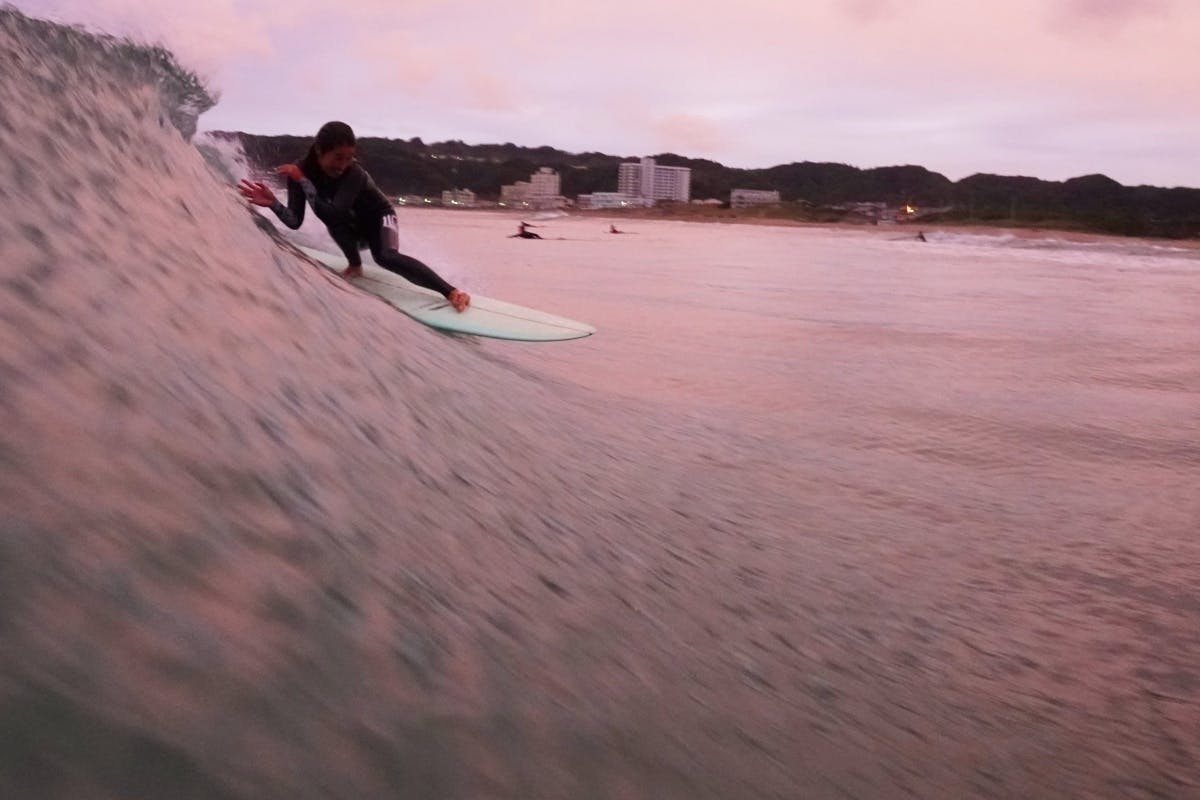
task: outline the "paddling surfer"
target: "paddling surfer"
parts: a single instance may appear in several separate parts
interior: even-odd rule
[[[541,239],[541,236],[526,229],[535,227],[523,221],[519,223],[518,229],[518,233],[510,236],[508,238]]]

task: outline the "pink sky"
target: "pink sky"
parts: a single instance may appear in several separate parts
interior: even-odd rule
[[[541,145],[633,156],[669,151],[743,167],[762,167],[795,161],[836,161],[863,167],[917,163],[956,180],[976,172],[1029,175],[1057,180],[1099,171],[1127,184],[1200,186],[1200,102],[1200,3],[1195,0],[1014,0],[987,4],[953,0],[607,0],[586,5],[568,0],[198,0],[16,0],[24,12],[163,42],[221,91],[221,104],[202,118],[201,128],[309,135],[328,119],[344,119],[361,135]]]

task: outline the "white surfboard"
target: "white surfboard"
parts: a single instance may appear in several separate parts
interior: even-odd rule
[[[597,330],[588,324],[517,305],[473,294],[470,305],[464,312],[457,312],[444,297],[430,290],[414,285],[403,278],[377,266],[364,264],[364,276],[350,281],[355,286],[376,296],[417,321],[439,330],[503,339],[523,341],[558,341],[587,337]],[[339,273],[346,267],[345,255],[335,255],[300,245],[302,252],[330,270]]]

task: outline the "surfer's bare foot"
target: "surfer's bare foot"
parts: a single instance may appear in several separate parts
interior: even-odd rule
[[[348,280],[361,277],[363,276],[363,270],[361,266],[349,266],[340,273],[342,277]]]
[[[470,295],[458,289],[452,289],[447,298],[453,307],[460,313],[466,309],[470,303]]]

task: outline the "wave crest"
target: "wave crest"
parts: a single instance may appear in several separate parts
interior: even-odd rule
[[[195,134],[199,116],[216,105],[219,95],[210,89],[199,75],[179,64],[173,53],[161,46],[144,44],[127,38],[89,31],[79,26],[67,25],[26,16],[11,6],[0,7],[0,55],[8,68],[28,70],[48,92],[64,91],[80,80],[99,81],[101,75],[108,77],[121,76],[132,83],[155,86],[162,100],[164,114],[187,140]]]

